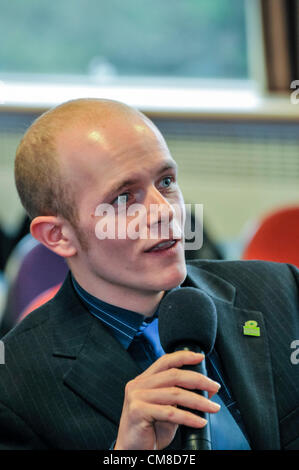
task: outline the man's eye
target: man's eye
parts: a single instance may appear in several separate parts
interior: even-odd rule
[[[171,184],[172,182],[173,184],[173,177],[166,177],[162,179],[161,184],[163,188],[168,188]]]
[[[129,193],[121,193],[113,202],[112,200],[112,205],[116,205],[127,204],[127,203],[129,199]]]

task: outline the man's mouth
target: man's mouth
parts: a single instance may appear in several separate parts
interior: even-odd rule
[[[176,244],[178,240],[167,240],[158,243],[151,248],[145,251],[148,253],[150,252],[163,251],[167,250],[171,248]]]

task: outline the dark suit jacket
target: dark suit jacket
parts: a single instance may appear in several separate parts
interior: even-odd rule
[[[125,384],[139,373],[136,365],[130,356],[99,320],[87,312],[75,293],[68,276],[63,286],[54,299],[31,314],[4,338],[5,348],[5,365],[0,365],[0,449],[108,449],[115,438],[122,409]],[[237,401],[253,449],[299,449],[299,365],[292,364],[290,343],[299,338],[299,313],[298,292],[299,272],[295,267],[276,263],[233,261],[192,261],[188,266],[188,275],[183,285],[197,287],[211,296],[216,304],[218,317],[216,348],[220,356],[234,396]],[[248,320],[257,320],[261,333],[260,337],[243,336],[243,325]],[[173,448],[180,448],[179,431],[173,443]]]

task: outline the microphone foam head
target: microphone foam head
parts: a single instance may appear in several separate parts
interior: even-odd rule
[[[169,292],[161,302],[159,309],[159,332],[161,344],[166,353],[172,352],[179,346],[192,344],[196,344],[207,355],[210,353],[214,346],[217,328],[217,315],[214,303],[209,296],[198,289],[191,287],[182,287]]]

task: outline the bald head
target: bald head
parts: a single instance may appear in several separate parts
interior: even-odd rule
[[[17,150],[15,164],[15,177],[17,189],[24,208],[32,219],[41,215],[60,215],[76,226],[77,218],[76,202],[74,192],[74,173],[84,172],[84,152],[87,147],[97,145],[99,151],[107,155],[111,149],[116,138],[120,138],[129,126],[135,132],[144,132],[151,133],[163,141],[162,137],[151,121],[138,111],[122,103],[110,100],[92,99],[80,99],[64,103],[45,113],[34,122],[24,136]]]

